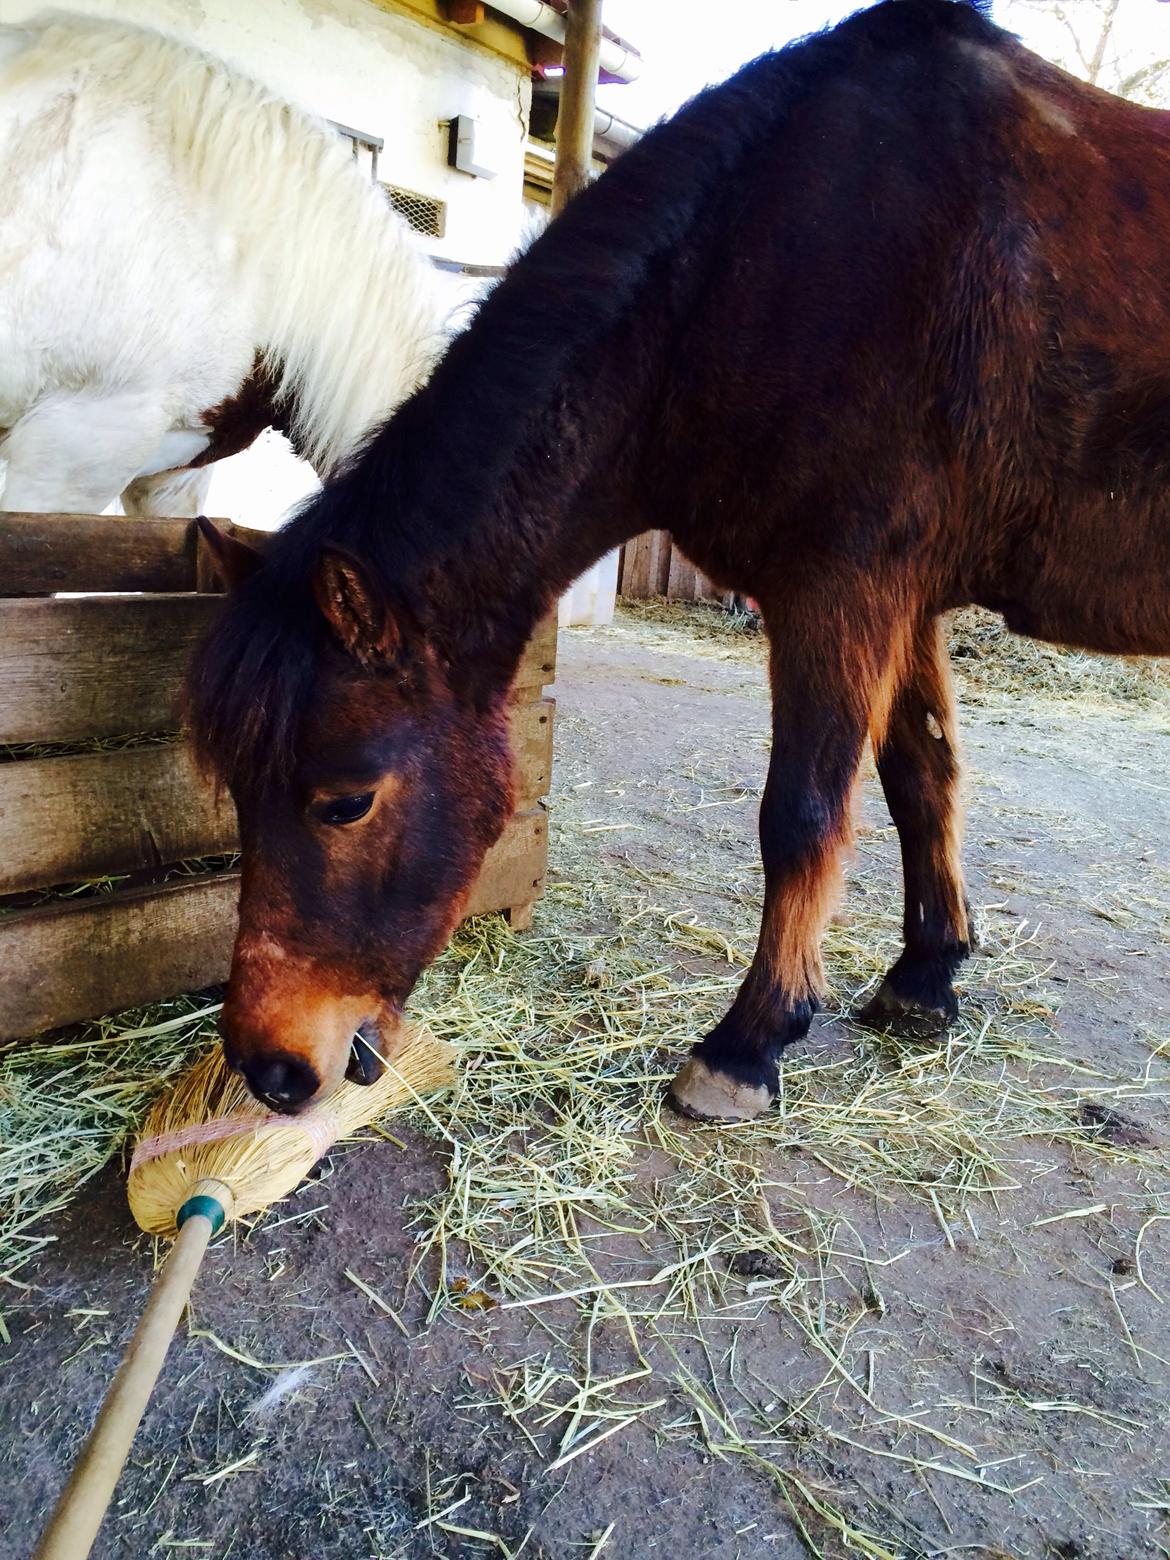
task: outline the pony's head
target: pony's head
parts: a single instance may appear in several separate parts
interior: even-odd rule
[[[221,1023],[226,1055],[258,1097],[278,1110],[296,1111],[344,1076],[371,1082],[397,1049],[403,1006],[419,974],[450,938],[488,847],[499,837],[511,808],[511,766],[504,697],[475,702],[453,688],[441,658],[405,605],[391,601],[356,557],[328,546],[319,548],[301,590],[251,550],[201,521],[231,595],[192,664],[186,696],[197,752],[237,803],[242,854],[240,922]]]

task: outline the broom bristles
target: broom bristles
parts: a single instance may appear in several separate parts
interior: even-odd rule
[[[325,1100],[300,1116],[275,1116],[251,1094],[243,1080],[227,1068],[219,1046],[202,1058],[149,1112],[131,1163],[127,1192],[133,1217],[145,1232],[173,1238],[177,1232],[176,1215],[201,1182],[219,1182],[224,1190],[215,1193],[229,1218],[257,1212],[291,1192],[334,1142],[453,1080],[455,1051],[425,1028],[410,1026],[404,1044],[371,1086],[343,1082]]]

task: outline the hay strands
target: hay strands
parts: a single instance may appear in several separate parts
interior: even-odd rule
[[[453,1079],[453,1050],[425,1029],[411,1029],[400,1051],[371,1086],[343,1083],[321,1103],[299,1116],[276,1115],[265,1109],[227,1067],[217,1046],[152,1107],[132,1158],[128,1184],[130,1210],[144,1231],[174,1241],[90,1434],[43,1533],[33,1560],[85,1560],[95,1539],[211,1239],[227,1221],[256,1213],[289,1193],[335,1142]]]

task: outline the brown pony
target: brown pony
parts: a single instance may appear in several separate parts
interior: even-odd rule
[[[190,674],[195,738],[238,802],[244,856],[240,931],[222,1021],[229,1057],[274,1106],[295,1110],[343,1073],[392,1054],[403,1004],[421,970],[442,948],[511,803],[504,706],[523,645],[550,602],[594,559],[640,529],[662,526],[715,582],[758,599],[771,638],[775,736],[759,825],[767,888],[758,950],[733,1006],[676,1076],[671,1099],[694,1116],[736,1120],[763,1110],[777,1090],[779,1052],[808,1029],[821,982],[818,939],[837,884],[851,788],[870,737],[905,861],[905,945],[872,1006],[878,1017],[955,1014],[954,974],[971,943],[959,857],[958,751],[940,615],[971,601],[1001,612],[1014,631],[1112,652],[1170,653],[1170,117],[1111,98],[1047,65],[970,8],[935,0],[888,0],[829,32],[758,60],[651,133],[558,219],[500,284],[428,383],[273,544],[262,566],[220,542],[226,572],[244,574]]]

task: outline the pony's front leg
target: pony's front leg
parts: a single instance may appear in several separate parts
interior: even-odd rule
[[[212,466],[194,468],[187,467],[134,478],[122,492],[121,502],[124,513],[128,516],[194,517],[207,512],[206,500],[212,477]]]
[[[918,632],[905,678],[893,705],[884,741],[877,748],[877,767],[901,845],[905,888],[904,949],[859,1017],[864,1023],[895,1024],[912,1032],[940,1029],[958,1015],[953,977],[970,950],[971,938],[961,862],[960,752],[951,679],[942,619],[929,619]]]
[[[158,390],[144,390],[55,392],[34,405],[16,421],[0,442],[0,459],[6,463],[0,507],[10,511],[99,513],[119,495],[159,446],[168,431],[169,415]],[[198,447],[198,442],[181,457],[188,460]]]
[[[850,797],[868,731],[882,732],[908,648],[910,623],[888,609],[897,592],[880,590],[872,581],[829,582],[778,609],[762,604],[772,638],[773,748],[760,816],[760,837],[765,876],[765,897],[760,937],[753,961],[730,1011],[698,1045],[669,1088],[669,1102],[685,1114],[707,1120],[745,1120],[765,1110],[779,1089],[778,1059],[783,1048],[804,1035],[818,1006],[822,982],[819,940],[840,882],[841,857],[850,832]]]

